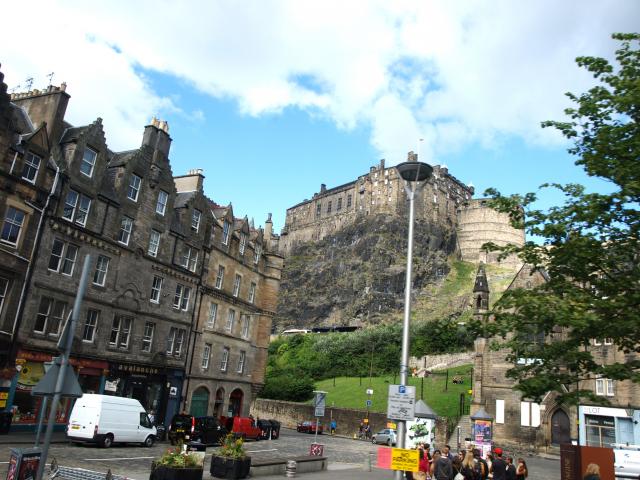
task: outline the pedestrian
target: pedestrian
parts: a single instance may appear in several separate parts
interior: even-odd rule
[[[418,447],[419,455],[419,471],[426,473],[430,471],[430,464],[428,454],[424,449],[424,444],[420,444]]]
[[[599,465],[593,463],[589,463],[587,467],[585,473],[585,477],[584,475],[583,480],[599,480],[601,479]]]
[[[513,463],[514,458],[510,456],[506,458],[508,459],[507,460],[506,480],[516,480],[516,468],[514,464]]]
[[[488,478],[491,479],[493,478],[492,470],[493,456],[491,453],[488,453],[486,457],[486,461],[488,468]]]
[[[442,452],[443,456],[446,456],[449,460],[453,460],[453,455],[451,452],[451,448],[449,445],[445,445]]]
[[[522,458],[518,458],[518,464],[516,470],[516,480],[525,480],[528,476],[528,471],[526,463],[524,459]]]
[[[337,423],[336,420],[331,420],[330,425],[330,429],[331,435],[334,435],[336,431],[337,427]]]
[[[451,460],[443,454],[434,462],[433,476],[434,480],[452,480],[453,476],[453,469]]]
[[[502,458],[503,453],[502,449],[498,447],[494,449],[495,457],[492,463],[491,470],[494,480],[506,480],[506,472],[507,466],[506,462]]]
[[[451,463],[452,465],[453,480],[464,480],[464,476],[462,473],[462,461],[459,456],[455,456]]]
[[[431,477],[434,478],[435,465],[437,461],[441,458],[441,454],[440,450],[436,449],[433,454],[430,465],[430,470],[429,472]]]
[[[464,480],[477,480],[474,471],[474,460],[473,453],[469,450],[466,454],[462,463],[462,467],[461,472],[463,476]]]
[[[485,480],[488,478],[489,470],[487,462],[482,458],[480,454],[480,450],[476,448],[473,449],[474,462],[475,462],[474,466],[474,470],[479,480]]]

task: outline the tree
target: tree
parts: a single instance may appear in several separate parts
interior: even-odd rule
[[[528,234],[542,239],[542,244],[528,240],[523,247],[486,245],[488,250],[502,250],[502,254],[517,253],[523,261],[548,273],[549,282],[532,290],[515,289],[506,293],[489,314],[496,320],[487,324],[488,334],[498,337],[496,348],[506,348],[514,365],[507,375],[517,380],[517,388],[527,397],[540,398],[550,391],[558,391],[561,400],[576,403],[583,397],[602,402],[583,381],[598,377],[640,383],[640,258],[639,212],[640,198],[640,69],[639,34],[614,34],[613,38],[621,42],[612,65],[604,58],[580,57],[575,60],[598,80],[597,85],[581,95],[566,94],[575,105],[565,111],[569,121],[545,121],[542,126],[555,128],[574,143],[568,152],[577,157],[576,164],[582,166],[588,175],[606,180],[611,188],[610,193],[588,193],[582,185],[545,184],[540,188],[556,188],[565,194],[564,204],[545,210],[532,209],[537,194],[503,196],[494,189],[487,190],[495,209],[509,213],[514,226],[524,227]],[[604,364],[591,347],[594,339],[614,341],[615,359]],[[543,337],[545,342],[532,342]]]

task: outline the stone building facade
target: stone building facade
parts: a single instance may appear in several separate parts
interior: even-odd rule
[[[25,199],[27,218],[15,242],[27,252],[38,242],[23,297],[23,309],[13,296],[1,305],[2,325],[9,328],[16,322],[15,335],[6,335],[15,352],[7,360],[6,408],[13,410],[13,428],[34,428],[42,402],[29,394],[58,350],[56,345],[75,298],[86,254],[90,256],[89,276],[73,344],[71,361],[83,391],[137,398],[148,411],[153,411],[158,422],[167,423],[178,410],[189,407],[195,380],[187,376],[200,373],[193,364],[200,361],[204,344],[209,343],[211,358],[220,358],[228,347],[236,367],[215,377],[218,383],[207,387],[220,394],[221,413],[231,404],[234,414],[246,413],[253,394],[263,383],[270,320],[278,291],[281,257],[271,254],[271,228],[264,232],[234,218],[230,207],[221,215],[204,194],[202,170],[193,170],[184,175],[174,177],[169,159],[171,140],[166,122],[154,119],[144,130],[140,148],[116,153],[107,147],[101,118],[88,125],[73,128],[64,119],[69,96],[64,89],[51,86],[46,90],[0,96],[0,113],[20,114],[24,124],[7,121],[0,125],[2,176],[23,185],[27,153],[36,152],[43,164]],[[237,328],[207,331],[205,343],[199,321],[215,287],[211,271],[224,263],[232,282],[237,271],[244,279],[236,293],[234,284],[225,284],[224,291],[230,304],[244,303],[238,310]],[[18,190],[7,181],[2,186],[4,223],[9,222],[8,206],[16,203],[8,197]],[[65,424],[71,403],[65,400],[58,411],[57,421]],[[45,213],[39,235],[31,234],[38,220],[36,206]],[[240,351],[246,356],[242,370],[238,367]],[[11,276],[11,293],[21,289]],[[214,411],[214,395],[209,400],[206,411]],[[223,245],[224,230],[233,240]],[[248,328],[243,327],[245,315],[249,317]],[[243,240],[244,255],[237,252]],[[0,253],[11,246],[5,241]]]

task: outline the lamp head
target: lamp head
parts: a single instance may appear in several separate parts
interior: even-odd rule
[[[396,165],[396,169],[401,177],[406,181],[411,182],[421,182],[427,180],[431,175],[434,169],[429,165],[422,162],[408,161],[410,162],[404,162]]]

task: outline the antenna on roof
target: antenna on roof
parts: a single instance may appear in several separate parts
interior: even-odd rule
[[[46,75],[49,79],[49,85],[52,85],[52,79],[54,75],[54,72],[52,72]]]
[[[25,80],[26,84],[27,91],[30,91],[33,83],[33,77],[30,77]]]

